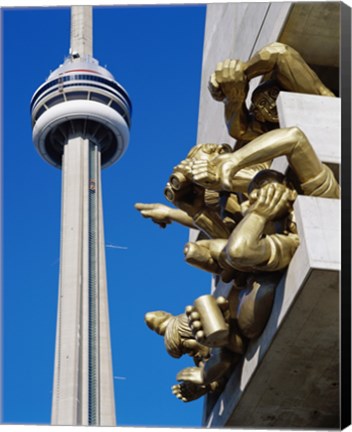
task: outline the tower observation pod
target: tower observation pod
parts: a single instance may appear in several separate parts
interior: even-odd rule
[[[107,291],[101,184],[101,168],[108,167],[121,158],[128,146],[131,114],[131,104],[128,94],[121,85],[116,82],[110,72],[99,65],[92,55],[92,6],[71,6],[71,42],[70,55],[35,92],[31,101],[31,112],[34,144],[41,157],[50,164],[62,169],[61,245],[56,341],[51,424],[56,425],[81,425],[112,426],[116,425]]]
[[[106,167],[117,161],[124,153],[128,146],[131,111],[131,103],[126,91],[114,79],[108,70],[100,66],[97,60],[87,54],[82,58],[80,54],[71,50],[71,54],[59,68],[52,72],[46,82],[37,89],[31,101],[31,109],[34,144],[40,155],[48,162],[57,167],[61,167],[64,148],[71,136],[80,136],[89,140],[97,146],[101,154],[102,167]]]

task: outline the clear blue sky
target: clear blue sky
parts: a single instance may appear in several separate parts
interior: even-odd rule
[[[205,13],[204,6],[165,7],[100,7],[94,9],[94,55],[129,92],[134,108],[130,146],[123,159],[103,172],[103,188],[106,243],[121,246],[127,249],[106,248],[114,377],[118,425],[201,426],[203,400],[184,405],[172,395],[170,388],[175,382],[176,373],[182,368],[193,364],[190,358],[175,360],[166,354],[162,338],[149,330],[143,320],[147,311],[162,309],[178,314],[198,296],[209,292],[210,276],[189,266],[183,261],[183,247],[188,237],[188,229],[175,225],[163,230],[148,220],[143,219],[133,207],[135,202],[164,202],[163,189],[172,169],[196,142],[196,136]],[[10,423],[50,423],[58,284],[61,183],[61,172],[45,163],[36,152],[32,143],[29,104],[34,91],[63,60],[69,49],[69,8],[6,9],[3,13],[3,309],[4,346],[3,351],[3,421]]]

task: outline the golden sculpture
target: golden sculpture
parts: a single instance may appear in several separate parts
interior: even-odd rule
[[[173,171],[167,184],[165,190],[165,197],[178,208],[177,210],[160,204],[149,204],[137,203],[135,206],[141,213],[144,217],[150,218],[156,223],[163,227],[174,221],[191,228],[199,228],[208,238],[228,238],[231,230],[221,218],[219,212],[219,194],[210,191],[198,185],[184,175],[185,170],[178,165]],[[226,144],[222,145],[212,144],[201,144],[192,148],[187,156],[186,161],[200,161],[211,160],[216,157],[232,151],[231,147]],[[260,167],[265,168],[267,164],[262,164]]]
[[[193,335],[192,331],[188,324],[187,316],[183,314],[175,316],[163,311],[156,311],[154,312],[150,312],[145,315],[145,320],[149,328],[151,329],[160,335],[164,336],[165,345],[166,349],[171,357],[178,358],[186,354],[190,355],[194,360],[197,365],[205,359],[209,357],[209,348],[197,342]]]
[[[240,359],[245,350],[247,339],[255,338],[262,332],[270,313],[274,290],[280,276],[278,273],[269,278],[265,275],[247,280],[247,287],[241,291],[235,285],[226,299],[220,296],[216,299],[210,295],[201,296],[195,300],[193,306],[187,306],[184,314],[175,316],[163,311],[148,312],[145,316],[145,320],[149,328],[164,337],[164,341],[167,352],[173,357],[178,358],[186,354],[192,357],[196,366],[185,368],[178,373],[176,379],[180,382],[172,387],[173,394],[182,401],[187,402],[197,399],[207,393],[217,391],[221,388],[230,372]]]
[[[201,227],[211,240],[186,245],[185,254],[187,262],[210,272],[220,274],[225,271],[225,281],[234,276],[232,270],[249,271],[277,271],[286,267],[298,245],[298,240],[291,213],[296,193],[270,176],[272,170],[262,170],[272,158],[285,155],[304,192],[308,195],[339,198],[339,187],[330,169],[321,163],[303,132],[297,128],[275,129],[258,137],[237,151],[231,152],[221,146],[205,144],[196,146],[184,161],[173,170],[185,177],[186,193],[181,187],[175,191],[170,182],[168,186],[174,193],[173,202],[184,210],[176,210],[160,205],[137,204],[136,206],[145,217],[151,217],[161,223],[172,220],[176,220],[190,227]],[[255,173],[261,177],[261,184],[251,191],[248,201],[237,202],[237,220],[228,217],[220,219],[220,213],[213,202],[211,208],[205,201],[205,191],[229,192],[233,194],[240,192],[247,192]],[[284,217],[288,218],[289,226],[282,226],[281,232],[273,230],[271,222]],[[240,221],[238,215],[240,211],[244,217]],[[191,188],[197,184],[196,192]],[[233,208],[234,199],[231,194]],[[198,157],[192,158],[195,153]]]
[[[197,185],[192,179],[191,168],[194,162],[210,162],[214,159],[221,156],[232,152],[231,146],[224,144],[220,145],[214,144],[198,144],[191,149],[185,160],[175,167],[165,188],[165,195],[167,199],[175,205],[179,209],[174,209],[161,204],[150,204],[136,203],[135,208],[140,211],[143,216],[164,227],[174,221],[188,227],[200,229],[208,238],[228,238],[233,228],[233,224],[231,220],[224,220],[220,215],[220,195],[213,190],[205,188],[201,185]],[[238,175],[238,181],[243,183],[243,190],[247,191],[248,185],[254,176],[260,171],[269,167],[270,163],[266,162],[244,169]],[[229,200],[229,206],[233,210],[234,206],[239,213],[241,209],[236,197],[232,196]],[[174,182],[178,178],[183,178],[183,182]]]
[[[256,53],[249,61],[233,60],[228,59],[218,64],[215,72],[210,76],[209,87],[210,93],[215,100],[224,102],[226,123],[230,135],[238,140],[249,141],[266,132],[278,127],[278,117],[276,107],[276,100],[280,90],[327,96],[335,95],[324,85],[315,73],[307,64],[297,51],[287,45],[278,42],[274,42],[266,46]],[[249,82],[252,78],[266,74],[271,74],[271,79],[258,86],[252,94],[252,108],[248,110],[245,103],[249,87]]]
[[[251,192],[248,203],[242,203],[242,209],[246,204],[250,204],[243,219],[239,222],[230,235],[228,241],[219,239],[199,242],[186,245],[185,254],[187,262],[208,271],[220,274],[225,270],[228,274],[229,268],[244,271],[275,271],[286,268],[298,245],[298,239],[290,212],[290,208],[296,196],[295,192],[269,179],[265,180],[270,170],[262,170],[258,175],[265,181],[271,184]],[[240,149],[231,153],[225,153],[210,159],[195,160],[187,159],[179,165],[185,176],[205,188],[217,191],[240,192],[247,192],[250,182],[248,167],[285,155],[300,184],[301,188],[306,195],[330,198],[339,198],[340,188],[331,170],[320,161],[303,132],[297,128],[276,129],[258,137]],[[284,216],[282,212],[286,210],[290,222],[289,229],[285,228],[280,232],[268,233],[267,223]]]
[[[245,192],[249,185],[245,185],[241,173],[246,167],[265,162],[281,156],[286,156],[289,164],[297,178],[304,195],[316,196],[328,198],[340,198],[340,188],[331,170],[320,161],[304,133],[296,127],[277,129],[266,133],[254,139],[238,150],[228,154],[220,155],[210,160],[187,160],[183,165],[188,177],[195,183],[199,185],[215,191]]]
[[[225,104],[225,117],[230,135],[239,139],[234,150],[227,144],[199,144],[192,148],[185,159],[174,168],[165,187],[164,195],[176,208],[157,203],[151,204],[138,203],[134,206],[142,215],[164,228],[173,222],[177,222],[189,228],[198,228],[203,234],[203,239],[185,244],[184,253],[186,262],[203,270],[219,275],[224,282],[233,282],[227,299],[220,297],[216,299],[210,295],[200,296],[183,314],[175,316],[163,311],[150,312],[144,317],[148,327],[163,337],[167,352],[175,359],[187,354],[193,358],[195,366],[185,368],[176,375],[178,383],[171,388],[175,396],[185,402],[194,400],[209,392],[219,391],[233,367],[245,352],[247,342],[260,336],[270,316],[277,284],[299,245],[293,209],[293,205],[298,193],[327,198],[340,198],[340,188],[331,170],[320,161],[304,133],[297,127],[278,129],[276,98],[281,90],[333,96],[295,50],[281,43],[273,43],[263,48],[247,62],[227,60],[219,64],[209,83],[212,96]],[[292,172],[294,186],[286,176],[270,169],[272,160],[281,156],[286,156]],[[248,110],[245,103],[251,78],[270,73],[272,78],[256,88],[252,96],[252,108]]]
[[[229,350],[229,324],[228,301],[222,297],[216,299],[209,295],[199,298],[194,303],[198,305],[199,311],[196,307],[188,306],[188,312],[177,316],[161,311],[150,312],[145,315],[145,320],[149,328],[164,337],[165,346],[169,354],[173,357],[180,357],[185,354],[191,355],[196,366],[185,368],[177,374],[177,380],[181,382],[171,388],[176,397],[187,403],[219,388],[221,381],[239,357]],[[223,347],[213,350],[198,342],[193,334],[195,328],[203,329],[203,327],[209,330],[207,341],[212,341],[212,345]],[[242,339],[238,336],[237,349],[243,351]],[[205,313],[201,322],[199,310]]]
[[[284,269],[289,263],[299,243],[298,235],[295,231],[292,212],[292,204],[297,195],[295,191],[279,183],[269,182],[259,189],[254,189],[249,197],[249,206],[243,218],[232,232],[227,240],[220,239],[200,240],[194,243],[188,243],[184,249],[186,261],[204,270],[219,274],[233,269],[244,272],[261,271],[276,271]]]

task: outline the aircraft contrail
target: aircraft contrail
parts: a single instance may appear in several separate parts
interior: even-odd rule
[[[127,250],[128,248],[129,247],[120,246],[112,244],[106,244],[106,247],[109,248],[114,249],[118,249]]]

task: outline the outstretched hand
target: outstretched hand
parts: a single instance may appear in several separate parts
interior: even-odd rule
[[[148,204],[140,203],[136,203],[135,208],[141,213],[144,218],[150,218],[153,222],[157,224],[161,227],[164,228],[172,222],[170,215],[171,208],[162,204],[156,203]]]

